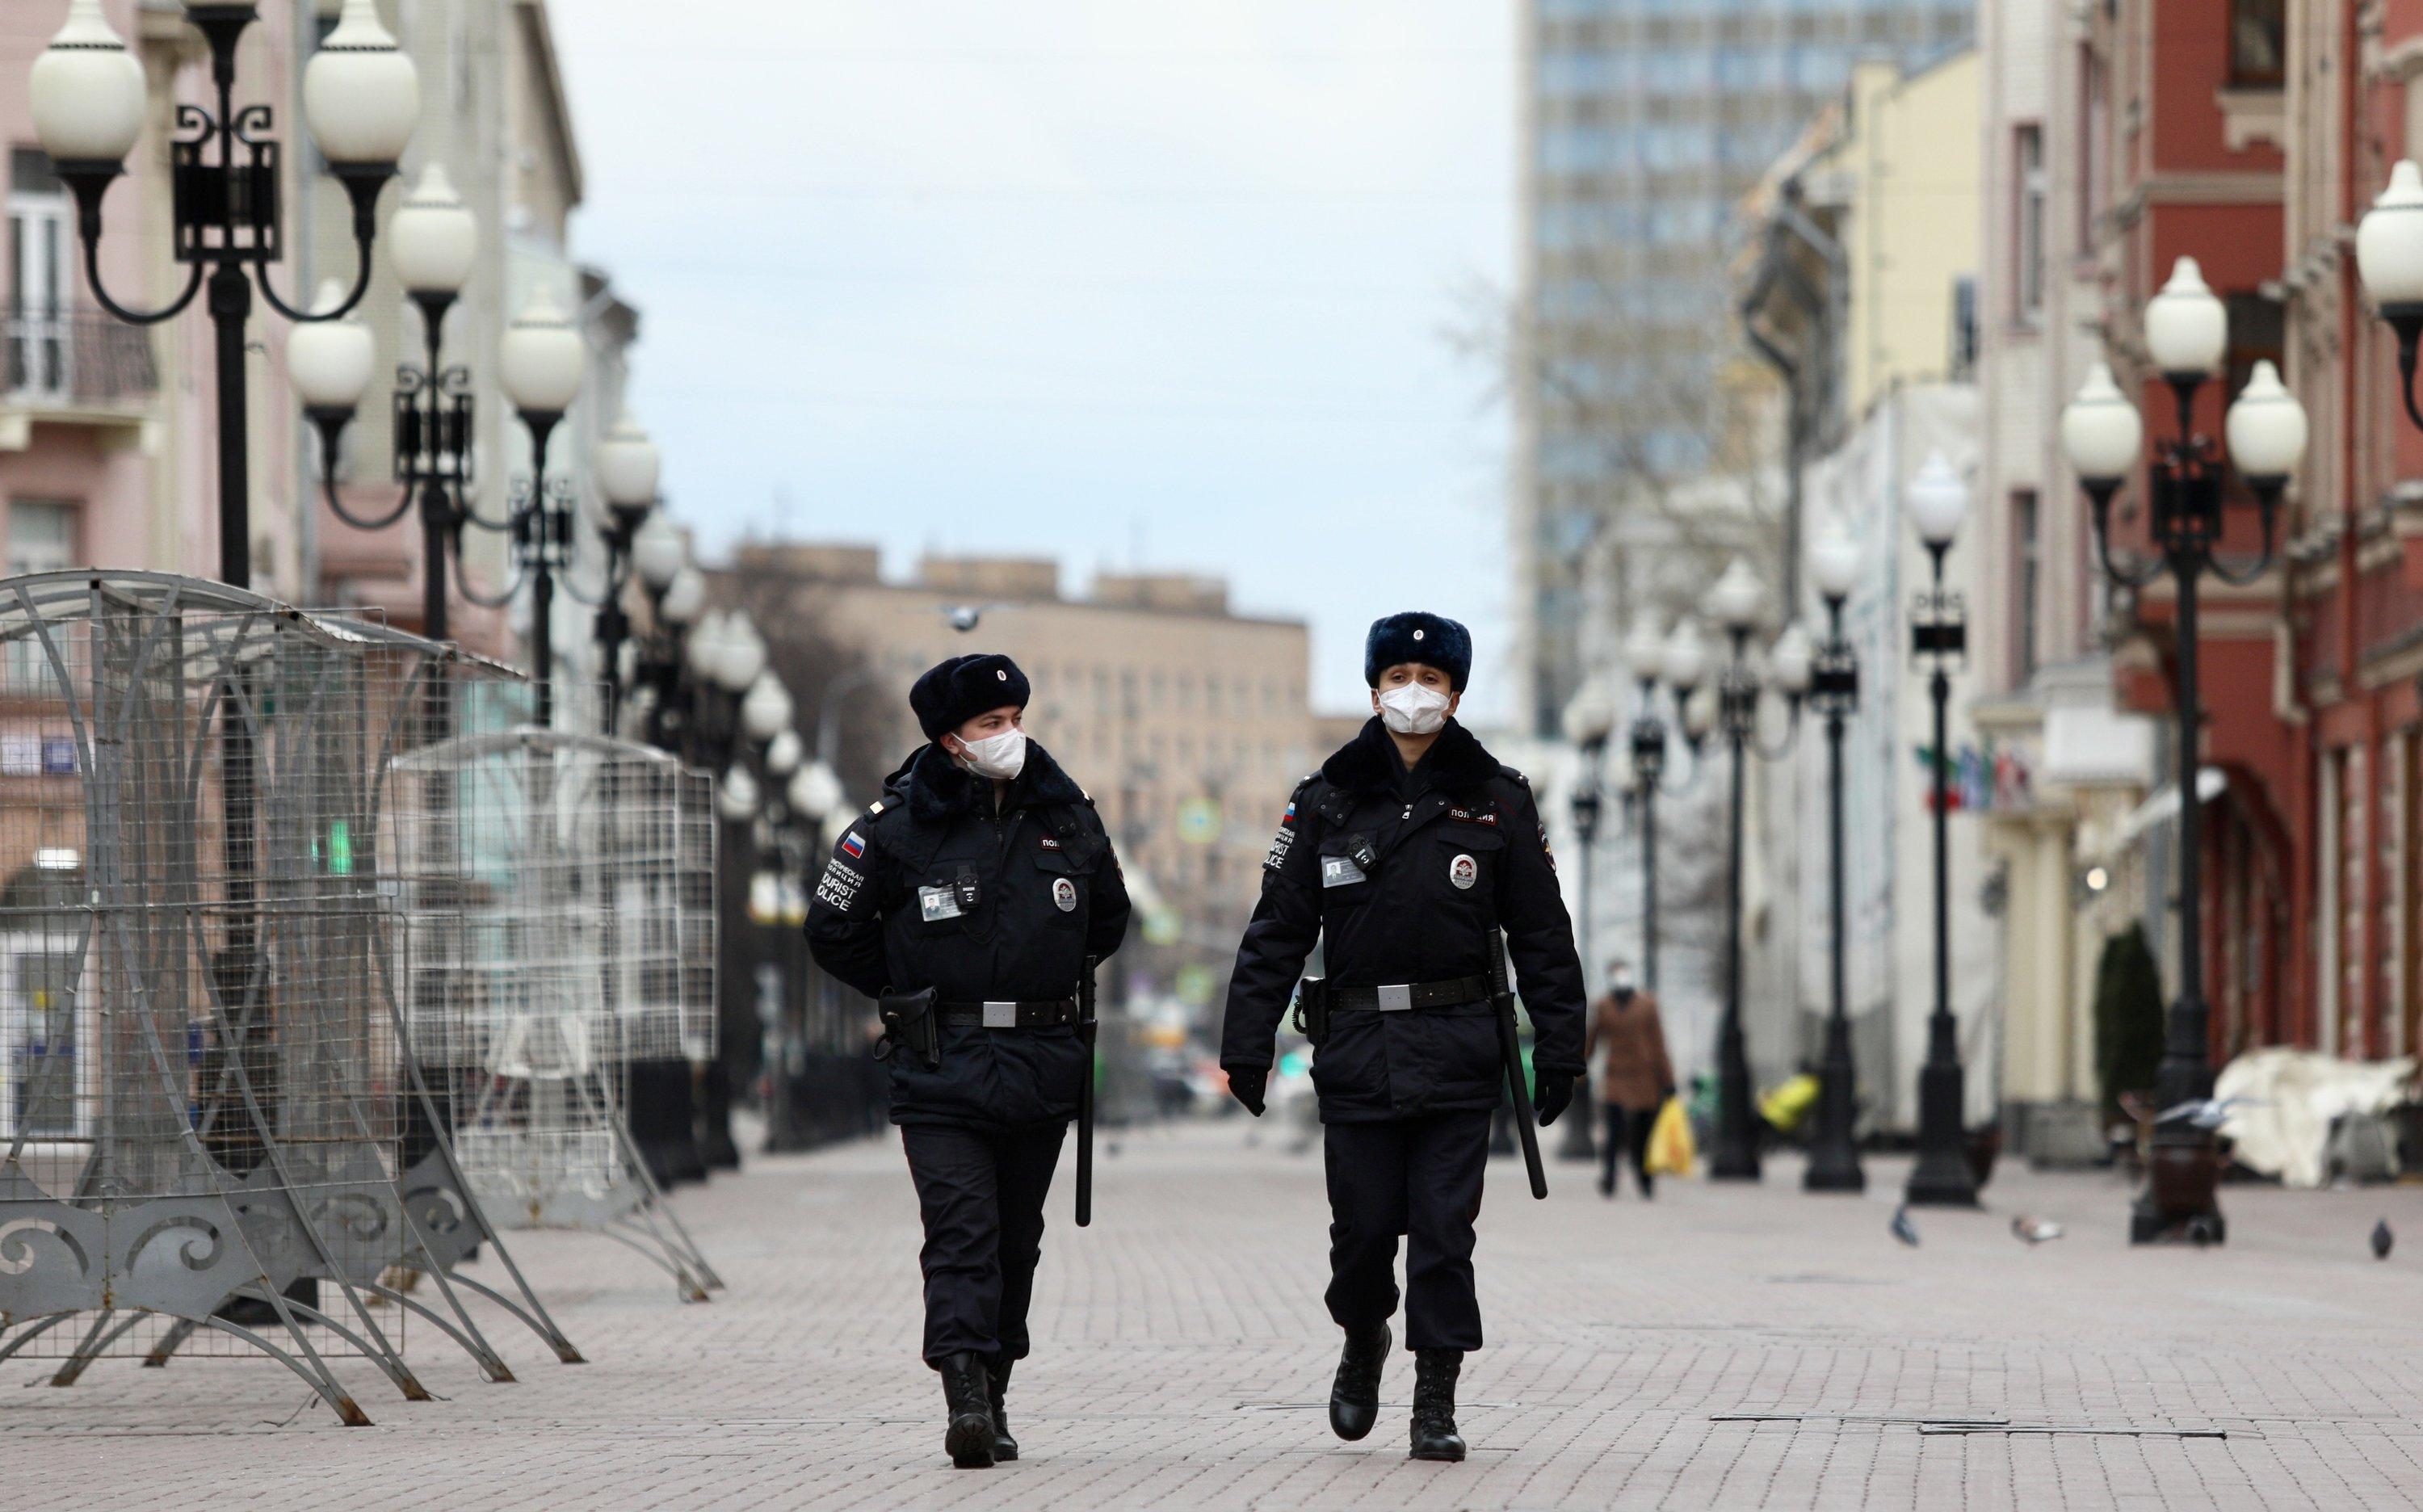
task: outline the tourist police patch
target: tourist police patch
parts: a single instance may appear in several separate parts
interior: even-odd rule
[[[1264,862],[1266,869],[1275,871],[1281,869],[1296,837],[1295,822],[1297,810],[1295,803],[1291,800],[1285,807],[1278,830]]]
[[[847,915],[853,910],[860,897],[864,879],[862,874],[836,858],[830,862],[816,892],[816,899],[838,912]]]

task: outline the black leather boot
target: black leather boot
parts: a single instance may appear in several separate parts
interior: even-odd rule
[[[1458,1432],[1454,1419],[1456,1385],[1464,1351],[1452,1349],[1422,1349],[1417,1351],[1417,1379],[1413,1399],[1410,1458],[1459,1462],[1466,1456],[1466,1443]]]
[[[1343,1440],[1357,1440],[1368,1435],[1376,1422],[1379,1389],[1386,1360],[1393,1343],[1392,1329],[1385,1323],[1364,1333],[1347,1333],[1329,1404],[1330,1424],[1335,1433]]]
[[[1019,1446],[1010,1433],[1006,1413],[1006,1392],[1013,1362],[1003,1355],[994,1355],[989,1376],[990,1407],[994,1431],[993,1456],[996,1462],[1009,1462],[1019,1459]]]
[[[944,1446],[958,1468],[989,1468],[995,1463],[995,1437],[990,1388],[983,1358],[969,1351],[947,1356],[937,1366],[942,1378],[950,1418]]]

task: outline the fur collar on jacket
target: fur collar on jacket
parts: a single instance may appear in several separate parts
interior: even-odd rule
[[[1392,740],[1380,718],[1370,718],[1355,738],[1326,759],[1320,774],[1338,789],[1354,791],[1392,788],[1402,767]],[[1447,791],[1469,788],[1499,775],[1503,769],[1469,730],[1450,717],[1419,765],[1433,788]]]
[[[896,793],[914,820],[928,825],[944,825],[969,814],[982,814],[990,795],[990,784],[961,768],[937,742],[919,747],[885,783],[886,788]],[[1085,804],[1087,797],[1041,745],[1029,740],[1023,770],[1011,786],[1007,808]]]

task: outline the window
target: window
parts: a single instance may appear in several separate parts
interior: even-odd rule
[[[2027,684],[2038,664],[2038,603],[2041,582],[2041,552],[2038,498],[2033,489],[2019,489],[2012,494],[2012,531],[2016,562],[2013,636],[2012,686],[2016,689]]]
[[[64,317],[70,295],[68,198],[45,153],[38,149],[16,149],[11,154],[8,194],[8,272],[5,389],[62,396],[70,387],[68,331]]]
[[[1955,382],[1972,381],[1978,352],[1978,308],[1976,280],[1973,275],[1960,275],[1954,279],[1951,297],[1952,310],[1947,372]]]
[[[2075,208],[2077,248],[2083,255],[2096,251],[2098,221],[2106,200],[2104,183],[2110,146],[2110,119],[2109,98],[2103,63],[2092,45],[2082,44],[2079,51],[2080,104],[2079,160],[2075,182],[2078,199]]]
[[[2285,306],[2257,292],[2224,294],[2228,320],[2228,347],[2226,357],[2226,392],[2233,398],[2250,376],[2256,362],[2269,360],[2285,369]]]
[[[2230,0],[2229,78],[2231,86],[2243,88],[2279,88],[2285,81],[2285,0]]]
[[[6,518],[6,558],[8,573],[15,575],[78,566],[78,508],[71,503],[19,498],[8,502]],[[28,635],[11,643],[5,662],[0,662],[9,686],[19,689],[38,687],[47,675],[44,651],[37,639]]]
[[[2014,291],[2016,318],[2030,326],[2041,321],[2045,289],[2045,246],[2046,180],[2041,125],[2031,123],[2015,127],[2014,227],[2016,277]]]
[[[1612,56],[1603,52],[1556,51],[1542,53],[1539,67],[1540,90],[1546,97],[1564,97],[1609,93],[1615,80]]]
[[[1558,125],[1544,129],[1539,141],[1539,167],[1544,174],[1579,174],[1606,171],[1613,166],[1621,151],[1621,133],[1606,127],[1583,125]]]
[[[7,518],[7,558],[10,574],[15,575],[68,568],[79,565],[76,540],[77,508],[71,503],[23,499],[10,501]]]

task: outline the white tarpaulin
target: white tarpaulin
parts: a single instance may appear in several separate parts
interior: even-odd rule
[[[2238,1161],[2261,1173],[2278,1176],[2288,1187],[2320,1187],[2328,1178],[2328,1146],[2334,1121],[2349,1112],[2379,1116],[2406,1098],[2417,1065],[2413,1058],[2357,1062],[2310,1051],[2284,1048],[2253,1051],[2230,1062],[2216,1078],[2214,1097],[2227,1107],[2220,1134],[2232,1141]]]

